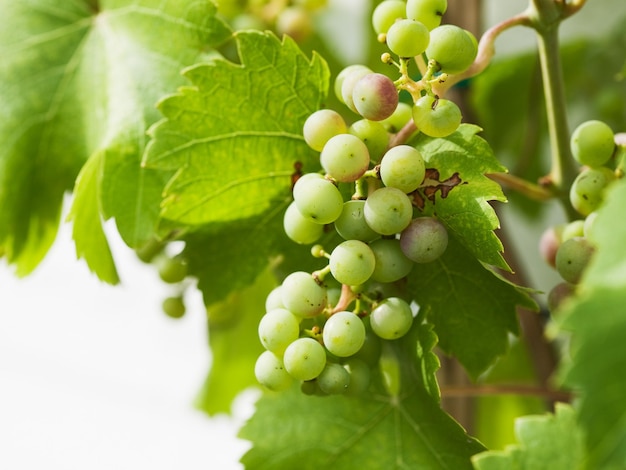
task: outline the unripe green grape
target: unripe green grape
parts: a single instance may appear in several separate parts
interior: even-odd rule
[[[375,190],[367,199],[364,208],[364,214],[367,224],[376,232],[382,235],[392,235],[400,232],[406,228],[411,220],[413,212],[413,208],[409,197],[399,189],[390,187],[385,187]]]
[[[446,24],[434,28],[430,33],[430,43],[426,49],[426,53],[429,59],[435,60],[440,67],[441,72],[449,74],[456,74],[465,71],[473,62],[477,54],[477,42],[472,37],[469,32],[457,26]]]
[[[371,279],[378,282],[387,283],[394,282],[407,276],[415,264],[411,260],[407,258],[401,249],[399,240],[395,239],[380,239],[369,243],[375,258],[375,268],[372,274]]]
[[[413,57],[422,54],[426,49],[429,43],[430,35],[428,28],[420,22],[412,19],[403,19],[392,24],[387,33],[386,40],[387,45],[391,51],[401,57]]]
[[[371,380],[371,373],[369,365],[364,362],[364,361],[357,358],[350,358],[342,365],[349,374],[350,382],[345,393],[353,396],[362,394],[368,390]]]
[[[271,391],[283,391],[290,387],[293,381],[292,376],[287,372],[281,359],[270,351],[264,351],[257,359],[254,370],[256,378],[259,383]]]
[[[146,242],[141,246],[136,249],[136,255],[141,261],[145,263],[149,263],[154,260],[156,256],[164,250],[165,244],[153,237]]]
[[[295,6],[293,7],[288,7],[281,10],[276,19],[275,29],[279,36],[286,35],[291,36],[296,42],[301,42],[307,39],[312,33],[314,29],[311,15],[303,8]]]
[[[440,25],[443,16],[447,9],[447,0],[407,0],[405,12],[407,18],[419,21],[425,25],[430,31]]]
[[[558,272],[564,280],[573,284],[577,284],[580,280],[584,271],[590,260],[594,252],[594,247],[585,237],[574,237],[562,243],[557,251],[556,256],[555,265]]]
[[[379,237],[379,234],[370,228],[365,219],[364,212],[365,200],[351,200],[345,202],[342,212],[334,224],[336,230],[339,235],[346,240],[353,240],[370,241]]]
[[[425,162],[420,152],[412,146],[406,145],[398,145],[390,149],[384,156],[380,164],[380,176],[385,186],[397,188],[406,193],[410,193],[417,189],[424,180],[425,172]]]
[[[323,235],[324,229],[324,225],[317,223],[302,215],[294,202],[292,202],[288,207],[283,218],[283,227],[286,234],[291,240],[299,244],[310,244],[315,242]]]
[[[562,230],[561,237],[561,243],[569,239],[574,237],[583,236],[584,230],[584,220],[574,220],[564,225]]]
[[[596,210],[588,215],[587,216],[584,221],[583,228],[583,236],[591,240],[593,237],[593,227],[595,223],[598,213]]]
[[[159,267],[159,275],[162,280],[167,283],[178,283],[183,281],[187,275],[188,271],[187,261],[182,256],[176,256],[172,258],[164,258]]]
[[[334,110],[328,109],[321,109],[311,114],[305,121],[303,128],[303,136],[307,144],[314,150],[321,151],[328,140],[334,136],[339,134],[343,134],[347,132],[347,126],[342,116]]]
[[[356,113],[359,113],[354,103],[353,94],[357,82],[365,76],[374,73],[370,69],[358,67],[351,70],[342,80],[341,90],[342,102],[351,110]]]
[[[162,304],[162,308],[165,314],[171,318],[178,319],[184,316],[186,309],[183,298],[182,296],[171,296],[164,299]]]
[[[423,133],[431,137],[445,137],[456,131],[461,123],[462,117],[459,107],[452,101],[445,99],[437,99],[431,96],[427,95],[418,99],[412,110],[413,117],[416,127]]]
[[[329,352],[338,357],[347,357],[356,354],[364,344],[366,332],[363,322],[356,314],[346,311],[342,311],[333,314],[325,323],[323,329],[323,339],[324,345]]]
[[[278,355],[282,354],[289,344],[298,339],[300,330],[299,319],[286,309],[278,308],[267,312],[261,319],[258,326],[258,334],[262,345],[268,350],[273,352]]]
[[[372,14],[372,24],[375,32],[378,35],[387,33],[388,29],[396,22],[396,20],[405,18],[406,8],[405,2],[401,0],[386,0],[377,5]]]
[[[580,163],[591,167],[596,167],[604,165],[611,157],[615,149],[614,134],[611,128],[604,122],[597,120],[591,120],[582,123],[573,131],[570,142],[573,157]]]
[[[354,64],[346,67],[340,71],[335,80],[334,85],[334,91],[336,96],[341,103],[346,103],[343,97],[342,91],[345,80],[349,77],[354,76],[351,80],[355,80],[350,87],[349,96],[351,100],[352,96],[352,88],[355,82],[362,76],[368,73],[374,73],[369,67],[359,64]]]
[[[375,257],[370,247],[362,241],[356,240],[348,240],[339,244],[331,253],[329,263],[331,273],[336,280],[343,284],[356,286],[365,283],[371,276],[375,267]]]
[[[351,378],[349,372],[340,364],[327,362],[324,368],[317,378],[317,384],[322,392],[329,394],[342,394],[346,392],[350,383]]]
[[[396,133],[400,131],[412,118],[412,107],[410,104],[403,102],[399,102],[398,105],[390,117],[379,122],[386,128],[386,130],[391,133]]]
[[[318,174],[310,173],[299,178],[296,182],[293,189],[293,195],[296,206],[302,215],[310,220],[319,224],[327,224],[333,222],[340,215],[343,208],[343,198],[338,188],[330,181]]]
[[[340,182],[351,182],[355,181],[362,176],[369,167],[370,158],[367,146],[357,137],[351,134],[340,134],[329,139],[324,146],[320,155],[320,162],[327,175]]]
[[[368,120],[379,121],[389,117],[393,113],[397,106],[398,102],[398,92],[393,81],[385,75],[378,73],[371,73],[363,76],[355,82],[352,93],[352,99],[354,106],[359,114]]]
[[[366,119],[362,119],[357,121],[356,121],[349,127],[348,132],[357,137],[365,144],[368,150],[371,160],[378,161],[382,156],[386,150],[389,144],[389,135],[387,131],[380,121],[373,121]]]
[[[372,311],[370,317],[370,324],[374,333],[383,339],[392,340],[402,337],[410,330],[413,320],[412,312],[409,304],[401,298],[394,297],[390,297],[379,303]]]
[[[282,286],[278,285],[267,295],[265,302],[265,312],[278,308],[284,308],[284,305],[282,301],[282,294],[281,292]]]
[[[318,315],[325,307],[327,303],[327,297],[326,288],[318,283],[311,274],[301,271],[297,271],[287,276],[281,285],[281,296],[284,307],[298,317],[312,317]]]
[[[317,378],[324,368],[326,364],[326,353],[324,347],[318,342],[311,338],[299,338],[289,345],[286,349],[283,356],[283,362],[286,370],[294,379],[306,381]]]
[[[447,230],[443,224],[436,218],[432,217],[420,217],[413,220],[407,228],[400,234],[400,243],[402,250],[407,257],[417,263],[426,263],[434,261],[444,253],[448,244],[448,235]]]
[[[610,181],[611,176],[606,172],[595,168],[587,168],[578,175],[572,184],[570,188],[569,198],[572,205],[581,215],[586,216],[597,209],[603,201],[604,191],[606,187],[612,179]]]

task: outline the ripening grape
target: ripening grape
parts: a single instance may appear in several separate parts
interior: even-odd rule
[[[165,314],[171,318],[179,319],[185,315],[186,309],[184,302],[183,296],[171,296],[164,299],[162,303],[162,309]]]
[[[555,265],[558,272],[564,280],[573,284],[577,284],[580,280],[584,271],[590,260],[594,252],[593,246],[585,237],[574,237],[562,243],[556,254]]]
[[[401,0],[386,0],[377,5],[372,14],[372,24],[376,34],[385,34],[388,30],[397,20],[405,17],[405,8],[406,10],[405,2]]]
[[[362,176],[369,167],[370,158],[367,146],[357,137],[351,134],[341,134],[330,138],[323,148],[320,155],[320,161],[323,168],[330,177],[339,182],[351,182],[355,181]]]
[[[357,137],[366,145],[371,160],[378,161],[382,156],[386,150],[389,144],[389,135],[384,125],[377,121],[373,121],[366,119],[356,120],[349,128],[348,132]]]
[[[453,102],[449,100],[425,95],[417,100],[412,110],[413,119],[417,128],[423,133],[431,137],[445,137],[456,131],[461,123],[462,117],[459,107]]]
[[[278,308],[268,311],[261,319],[258,326],[258,334],[262,345],[268,350],[278,354],[282,354],[288,345],[295,341],[299,336],[299,326],[300,320],[289,311],[283,308]]]
[[[400,234],[400,243],[403,253],[410,259],[418,263],[426,263],[434,261],[444,253],[448,244],[448,234],[446,228],[437,218],[431,217],[418,217],[412,221],[408,227]]]
[[[380,164],[380,176],[385,186],[397,188],[406,193],[410,193],[418,188],[424,179],[425,173],[425,162],[420,152],[412,146],[406,145],[397,145],[389,150],[384,156]]]
[[[387,33],[386,40],[387,45],[392,52],[400,57],[413,57],[422,54],[426,49],[429,43],[430,35],[428,28],[420,22],[412,19],[403,19],[392,24]]]
[[[372,230],[367,223],[364,216],[364,212],[365,200],[351,200],[345,202],[342,212],[338,219],[334,223],[335,229],[340,236],[346,240],[354,239],[364,241],[370,241],[379,237],[379,234]]]
[[[385,75],[378,73],[371,73],[363,76],[357,81],[356,81],[352,90],[352,101],[356,110],[360,115],[369,120],[378,121],[382,120],[391,116],[398,104],[398,92],[392,80]]]
[[[345,393],[351,395],[359,395],[365,392],[369,387],[371,379],[371,374],[370,367],[363,360],[356,358],[350,358],[342,365],[349,374],[350,378],[350,382]]]
[[[612,130],[606,123],[596,120],[592,120],[581,123],[573,132],[570,140],[571,150],[574,158],[583,165],[587,165],[591,167],[596,167],[604,165],[611,157],[615,149],[614,134]]]
[[[355,105],[353,97],[353,93],[357,82],[363,77],[375,73],[366,67],[357,67],[359,68],[350,69],[343,78],[341,88],[341,94],[342,98],[341,101],[351,110],[356,113],[359,113]]]
[[[574,295],[575,291],[575,287],[573,284],[566,282],[562,282],[553,287],[549,292],[547,298],[547,302],[548,310],[552,313],[559,309],[559,307],[563,305],[563,302],[570,298]]]
[[[289,345],[286,349],[283,356],[283,362],[286,370],[294,379],[306,381],[314,379],[319,376],[326,364],[326,353],[324,347],[318,342],[311,338],[299,338]]]
[[[308,38],[312,33],[314,29],[311,15],[303,8],[296,6],[292,7],[288,7],[281,10],[276,19],[275,29],[279,36],[286,35],[292,37],[295,41],[300,42]]]
[[[309,272],[297,271],[288,275],[283,281],[281,285],[281,296],[284,307],[298,317],[310,317],[318,315],[325,307],[327,303],[327,295],[326,288],[318,283]]]
[[[580,173],[571,185],[569,195],[572,206],[581,214],[585,216],[598,209],[603,201],[604,190],[614,177],[610,173],[598,168],[587,168]]]
[[[447,9],[447,0],[407,0],[405,13],[407,18],[419,21],[425,25],[430,31],[440,25],[443,15]]]
[[[371,69],[364,65],[354,64],[346,67],[340,71],[335,80],[334,85],[334,91],[336,96],[341,103],[346,103],[343,97],[343,93],[342,91],[344,83],[349,76],[353,82],[350,86],[349,94],[350,100],[352,96],[352,88],[357,79],[368,73],[374,73]]]
[[[378,282],[388,283],[397,281],[407,276],[412,269],[414,265],[413,261],[407,258],[401,248],[399,240],[395,239],[379,239],[370,243],[370,247],[375,256],[375,268],[372,274],[371,279]]]
[[[330,181],[318,174],[314,173],[309,173],[299,178],[296,182],[293,189],[293,195],[296,206],[302,215],[314,222],[321,224],[327,224],[332,222],[340,215],[343,208],[343,198],[338,188]]]
[[[426,49],[426,53],[429,59],[435,60],[440,67],[441,72],[449,74],[457,74],[466,70],[473,62],[477,54],[477,44],[476,40],[471,33],[455,25],[446,24],[434,28],[430,33],[430,42]]]
[[[303,136],[307,144],[314,150],[321,151],[326,143],[330,138],[339,134],[343,134],[347,132],[347,126],[342,116],[334,110],[328,109],[321,109],[311,114],[305,121],[303,128]]]
[[[323,329],[323,339],[324,345],[329,352],[338,357],[346,357],[354,355],[360,350],[364,343],[366,334],[365,327],[361,319],[354,313],[347,311],[342,311],[333,314],[326,322]]]
[[[391,133],[396,133],[400,131],[412,118],[412,107],[409,103],[399,102],[397,107],[393,114],[388,118],[379,122],[386,128],[386,130]]]
[[[160,264],[158,271],[160,278],[167,283],[178,283],[183,281],[187,275],[188,271],[187,261],[181,256],[176,256],[171,258],[167,257],[163,258]]]
[[[392,235],[400,232],[406,228],[411,220],[413,212],[413,208],[409,197],[399,189],[390,187],[384,187],[378,189],[369,195],[365,203],[364,210],[364,214],[366,222],[373,230],[382,235]]]
[[[351,379],[350,374],[342,365],[335,363],[326,363],[324,368],[317,378],[317,384],[322,392],[329,394],[341,394],[347,391]]]
[[[293,201],[288,207],[283,218],[283,227],[286,234],[291,240],[299,244],[310,244],[315,242],[323,235],[324,229],[324,225],[319,224],[304,216],[301,213]]]
[[[343,284],[355,286],[362,284],[370,278],[375,268],[375,257],[370,247],[364,242],[357,240],[348,240],[339,244],[331,253],[329,263],[331,273],[336,280]]]
[[[293,381],[292,376],[287,372],[281,359],[270,351],[264,351],[257,359],[254,370],[257,381],[271,391],[278,391],[287,390]]]
[[[413,320],[412,312],[409,304],[401,298],[394,297],[390,297],[379,303],[372,311],[370,317],[370,324],[372,329],[375,334],[384,339],[391,340],[399,338],[403,336],[410,330]]]
[[[562,241],[562,234],[564,226],[562,225],[555,225],[547,228],[542,234],[539,241],[539,252],[546,263],[554,268],[555,264],[556,253]]]

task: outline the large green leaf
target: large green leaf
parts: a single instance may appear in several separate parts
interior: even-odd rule
[[[112,0],[95,3],[87,0],[36,0],[20,1],[0,0],[5,26],[0,29],[0,97],[3,103],[0,113],[0,139],[3,143],[0,153],[0,244],[9,260],[16,263],[19,274],[24,274],[32,270],[45,254],[57,231],[63,193],[71,189],[82,165],[92,155],[102,160],[98,204],[84,205],[74,211],[75,217],[92,219],[75,222],[83,226],[99,224],[101,215],[94,210],[98,206],[106,217],[116,217],[121,235],[133,247],[146,240],[154,226],[164,180],[140,170],[140,161],[146,142],[146,128],[160,117],[154,104],[164,94],[184,82],[179,70],[206,56],[205,51],[230,38],[230,31],[215,17],[215,6],[209,1]],[[76,239],[91,267],[102,265],[96,245]],[[75,237],[90,237],[84,230],[74,230]],[[90,199],[92,193],[77,198]],[[167,40],[163,40],[163,31],[167,31]]]
[[[341,470],[361,469],[366,470],[390,469],[459,470],[471,468],[470,456],[484,448],[467,435],[461,427],[442,411],[439,405],[438,391],[430,386],[435,380],[434,373],[438,363],[430,350],[435,342],[430,326],[415,324],[412,331],[402,339],[386,343],[388,347],[388,361],[395,362],[400,371],[399,393],[390,393],[383,384],[380,373],[374,371],[374,385],[360,397],[338,396],[317,397],[304,395],[297,387],[283,393],[265,395],[258,403],[255,415],[241,430],[240,436],[253,441],[253,448],[241,459],[248,469],[262,470],[299,468],[304,470],[326,468]]]
[[[271,33],[244,32],[236,34],[241,65],[220,59],[186,69],[185,75],[193,85],[180,89],[179,93],[162,101],[159,107],[166,118],[150,131],[154,139],[149,146],[145,161],[147,167],[178,171],[166,188],[163,217],[190,225],[199,225],[254,217],[269,210],[277,196],[283,196],[290,186],[295,162],[303,162],[305,172],[320,167],[314,154],[306,145],[302,136],[302,124],[308,115],[319,108],[328,91],[329,73],[324,61],[315,54],[311,60],[304,56],[293,41],[287,37],[281,42]]]

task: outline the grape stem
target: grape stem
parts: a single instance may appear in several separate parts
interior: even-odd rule
[[[555,196],[549,190],[542,186],[528,181],[524,179],[509,173],[489,173],[485,175],[502,186],[516,191],[526,196],[531,199],[538,201],[546,201],[551,199]]]
[[[350,286],[343,284],[341,290],[340,298],[337,303],[332,309],[330,313],[331,315],[338,312],[346,310],[352,301],[356,298],[356,294],[352,290]]]
[[[530,396],[544,397],[559,401],[568,402],[572,400],[572,394],[566,391],[556,390],[542,387],[523,385],[481,385],[475,386],[448,387],[442,386],[440,390],[442,397],[458,397],[473,396],[496,395],[507,395]]]

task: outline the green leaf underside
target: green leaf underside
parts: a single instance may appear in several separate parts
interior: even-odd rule
[[[555,414],[528,416],[516,419],[515,431],[519,444],[509,446],[503,451],[488,451],[475,455],[472,459],[475,470],[575,470],[580,467],[584,457],[582,434],[576,423],[576,415],[574,409],[568,405],[556,403]]]
[[[504,280],[486,268],[466,249],[451,236],[447,249],[439,259],[430,263],[415,265],[409,277],[409,288],[420,308],[425,310],[429,319],[434,325],[442,348],[446,353],[454,355],[474,378],[487,369],[497,358],[508,350],[509,334],[518,332],[516,305],[536,309],[536,305],[529,295],[527,291]]]
[[[314,54],[311,60],[305,57],[294,42],[288,36],[281,42],[271,33],[244,32],[236,34],[241,65],[218,59],[186,69],[185,75],[193,85],[162,101],[160,107],[165,119],[151,129],[154,139],[149,146],[144,164],[148,167],[164,169],[179,169],[166,188],[162,216],[191,226],[247,218],[264,213],[272,207],[272,201],[289,189],[296,160],[304,163],[304,171],[316,170],[319,166],[316,155],[308,147],[302,138],[302,125],[307,116],[320,107],[328,89],[329,72],[324,61]]]
[[[471,468],[470,456],[484,448],[467,435],[462,428],[440,409],[438,397],[427,393],[424,380],[434,380],[431,358],[416,356],[418,338],[424,341],[419,349],[428,356],[433,345],[430,327],[416,324],[411,333],[390,345],[401,366],[401,386],[399,395],[389,395],[382,386],[380,373],[374,373],[372,388],[360,397],[336,396],[317,397],[303,395],[297,386],[284,393],[264,395],[257,404],[256,415],[241,429],[240,436],[253,441],[253,448],[241,459],[247,468],[259,470],[298,468],[303,470],[325,468],[341,470],[367,469],[451,469],[458,470]]]
[[[184,82],[179,70],[205,56],[205,50],[222,42],[231,35],[226,26],[215,18],[215,6],[209,1],[164,2],[155,0],[102,2],[97,12],[88,1],[33,0],[20,2],[0,0],[6,26],[0,32],[0,80],[4,85],[0,91],[3,105],[0,115],[0,134],[3,144],[0,154],[0,242],[9,261],[17,264],[18,273],[25,274],[32,270],[45,254],[56,233],[63,193],[71,189],[82,165],[92,156],[103,159],[99,207],[105,217],[116,217],[120,232],[126,242],[134,246],[147,239],[154,225],[160,197],[164,181],[144,178],[138,170],[145,145],[147,127],[160,117],[153,104],[164,94]],[[108,261],[99,259],[100,253],[89,240],[76,240],[91,267],[106,266]],[[77,217],[92,220],[74,223],[85,226],[99,224],[101,215],[92,204],[75,210]],[[168,41],[162,41],[162,30],[168,30]],[[91,237],[82,231],[75,231],[76,237]],[[107,269],[98,275],[108,278]],[[89,199],[91,194],[76,200]]]
[[[444,182],[457,173],[461,181],[444,196],[440,191],[436,192],[434,203],[426,204],[425,213],[434,213],[447,227],[458,240],[480,260],[488,264],[511,271],[501,254],[503,247],[501,242],[493,231],[499,227],[498,217],[488,201],[507,201],[499,184],[486,177],[486,173],[506,172],[506,168],[499,163],[486,141],[475,134],[481,129],[476,126],[464,124],[453,134],[445,138],[434,139],[421,135],[414,144],[425,158],[427,167],[437,169],[439,173],[439,181]]]

